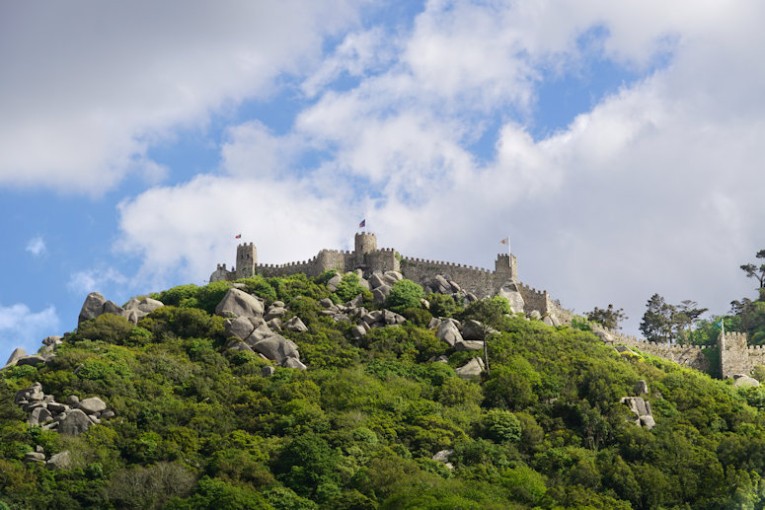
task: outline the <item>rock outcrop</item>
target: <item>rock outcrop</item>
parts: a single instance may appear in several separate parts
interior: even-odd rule
[[[91,424],[99,423],[101,418],[108,419],[115,415],[114,411],[108,409],[107,404],[98,397],[91,397],[82,400],[71,394],[64,403],[56,402],[53,395],[45,395],[41,383],[37,382],[30,387],[16,393],[14,400],[28,415],[28,424],[34,426],[40,426],[46,429],[53,429],[65,434],[78,435],[87,430]]]
[[[646,401],[641,397],[623,397],[620,403],[627,405],[630,410],[637,417],[634,423],[647,429],[652,429],[656,424],[651,412],[650,403]]]

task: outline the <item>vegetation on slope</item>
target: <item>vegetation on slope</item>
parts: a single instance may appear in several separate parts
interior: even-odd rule
[[[620,509],[676,508],[680,509],[763,508],[765,491],[761,478],[765,472],[765,392],[759,388],[735,389],[729,384],[655,358],[620,354],[583,329],[549,326],[509,314],[501,299],[479,301],[464,308],[449,297],[427,296],[437,314],[479,320],[499,330],[487,341],[491,372],[480,381],[460,380],[454,370],[476,354],[452,351],[426,327],[431,311],[415,308],[419,293],[408,284],[401,287],[396,304],[409,319],[405,325],[374,329],[359,341],[353,340],[350,324],[321,315],[320,299],[342,300],[325,287],[326,277],[314,281],[302,276],[244,280],[247,290],[269,301],[280,300],[309,327],[306,333],[283,332],[298,345],[308,371],[279,368],[268,378],[261,371],[269,362],[250,352],[225,352],[224,319],[210,314],[230,284],[177,287],[154,296],[167,304],[133,326],[123,318],[106,314],[84,324],[69,336],[46,365],[13,367],[0,372],[0,509],[101,508],[190,510],[211,509],[478,509],[575,508]],[[60,402],[70,395],[102,397],[117,414],[75,437],[26,425],[26,416],[14,403],[14,394],[37,381]],[[656,428],[641,429],[619,398],[631,394],[638,380],[647,380]],[[39,445],[48,455],[69,449],[73,463],[69,469],[53,470],[21,460]],[[432,457],[443,450],[454,450],[448,459],[453,469]],[[350,279],[338,289],[345,299],[356,282]],[[448,363],[427,361],[443,353],[449,356]]]

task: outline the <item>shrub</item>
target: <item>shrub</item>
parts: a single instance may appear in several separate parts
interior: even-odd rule
[[[351,300],[360,294],[362,294],[366,300],[372,298],[371,292],[367,289],[361,286],[359,276],[355,273],[346,273],[337,286],[335,293],[343,303]]]
[[[135,326],[124,317],[109,313],[105,313],[91,320],[86,321],[79,325],[75,338],[78,340],[84,339],[93,340],[101,340],[105,342],[121,345],[126,343],[129,338]]]
[[[405,279],[395,282],[386,301],[386,306],[392,310],[399,312],[408,308],[417,308],[421,307],[420,301],[424,296],[424,290],[420,285],[410,280]]]

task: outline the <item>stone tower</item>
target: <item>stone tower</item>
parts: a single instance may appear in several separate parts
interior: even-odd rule
[[[722,379],[730,377],[736,374],[743,374],[748,375],[753,368],[749,359],[747,343],[747,336],[745,333],[731,332],[727,332],[718,336],[718,344],[720,356],[720,370]]]
[[[366,232],[355,233],[355,249],[354,253],[357,266],[365,266],[366,260],[365,256],[377,250],[377,242],[375,234]]]
[[[517,260],[515,256],[511,254],[499,254],[495,262],[495,270],[497,278],[504,281],[511,281],[518,282],[517,265]]]
[[[256,274],[257,256],[257,252],[256,248],[252,242],[248,243],[244,243],[237,246],[236,265],[235,271],[236,275],[236,278],[242,278],[254,276]]]

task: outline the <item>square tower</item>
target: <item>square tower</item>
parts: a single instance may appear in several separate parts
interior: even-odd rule
[[[244,243],[237,246],[236,265],[235,272],[236,278],[245,278],[253,276],[256,274],[257,259],[257,252],[256,248],[252,242],[248,243]]]

